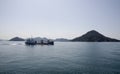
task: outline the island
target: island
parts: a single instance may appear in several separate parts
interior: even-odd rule
[[[120,40],[115,39],[113,38],[107,37],[103,35],[95,30],[92,30],[83,35],[79,37],[77,37],[71,40],[71,41],[76,42],[76,41],[79,42],[120,42]]]
[[[63,38],[58,38],[53,41],[60,42],[69,42],[70,40]]]
[[[25,41],[25,39],[18,37],[13,37],[15,38],[12,38],[8,41]]]

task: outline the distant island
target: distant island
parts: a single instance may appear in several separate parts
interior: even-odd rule
[[[71,40],[72,41],[86,42],[120,42],[120,40],[115,39],[107,37],[94,30],[92,30],[83,35],[79,37],[77,37]]]
[[[25,39],[19,37],[15,37],[9,40],[10,41],[25,41]]]
[[[94,30],[90,30],[92,31],[89,31],[85,34],[79,37],[74,38],[70,40],[69,39],[61,38],[54,39],[54,41],[61,42],[70,42],[68,41],[75,42],[120,42],[120,40],[108,37],[105,36],[98,32]],[[15,37],[9,40],[10,41],[24,41],[27,40],[20,37]],[[37,38],[33,38],[37,40],[38,38],[38,40],[41,39],[47,39],[45,38],[35,37]],[[52,40],[53,40],[53,39],[52,38]]]
[[[70,40],[63,38],[58,38],[53,41],[60,42],[69,42]]]

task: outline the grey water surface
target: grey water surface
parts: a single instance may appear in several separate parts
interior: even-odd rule
[[[25,42],[4,41],[0,41],[0,74],[120,74],[120,43],[118,42],[55,42],[55,45],[43,45],[27,46],[23,43]]]

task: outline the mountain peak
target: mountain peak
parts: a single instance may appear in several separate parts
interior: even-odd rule
[[[120,40],[110,38],[105,36],[98,32],[94,30],[92,30],[88,32],[80,37],[75,38],[71,41],[77,41],[90,42],[118,42]]]
[[[88,33],[100,34],[99,32],[95,30],[92,30],[87,32]]]
[[[24,39],[19,37],[15,37],[9,40],[10,41],[24,41]]]
[[[99,32],[95,30],[92,30],[88,32],[97,32],[97,33]]]
[[[104,37],[104,35],[103,35],[97,31],[96,30],[92,30],[90,32],[89,30],[86,34],[82,35],[88,37],[93,37],[91,38],[96,37]]]

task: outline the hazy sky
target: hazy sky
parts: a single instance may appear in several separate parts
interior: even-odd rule
[[[3,39],[8,39],[17,36],[25,38],[33,36],[34,37],[38,37],[59,38],[66,38],[70,39],[75,37],[80,36],[88,31],[93,30],[93,29],[98,31],[103,34],[110,37],[120,39],[120,0],[0,0],[0,38]]]

